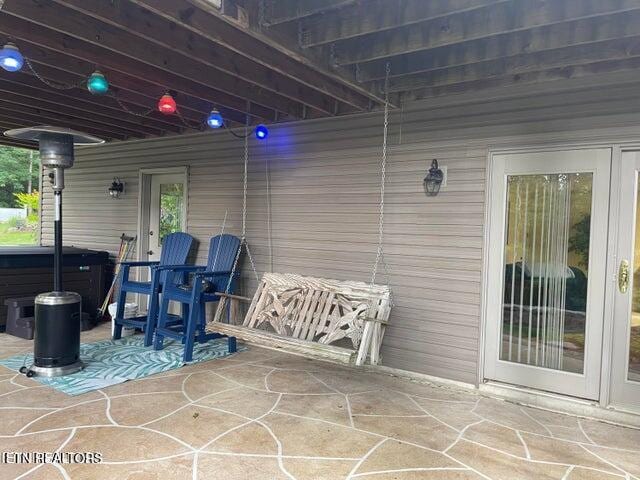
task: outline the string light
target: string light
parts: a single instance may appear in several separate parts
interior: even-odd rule
[[[269,132],[266,126],[262,124],[260,124],[256,126],[255,131],[255,135],[257,139],[262,140],[268,137]]]
[[[221,128],[224,124],[224,120],[219,112],[220,111],[213,109],[208,116],[206,121],[208,126],[213,129]]]
[[[24,61],[23,56],[16,45],[9,42],[0,50],[0,66],[5,70],[10,72],[14,72],[18,71],[22,68]]]
[[[90,92],[95,95],[101,95],[106,94],[109,88],[109,84],[105,76],[100,72],[96,69],[89,77],[87,81],[87,87]]]
[[[0,67],[9,72],[16,72],[22,69],[24,63],[40,81],[53,88],[61,90],[67,90],[79,87],[85,83],[89,92],[94,95],[103,95],[107,94],[115,99],[119,106],[127,113],[141,117],[145,117],[153,112],[154,108],[139,112],[133,111],[123,103],[115,93],[110,90],[110,85],[104,74],[96,70],[84,80],[71,84],[58,84],[45,78],[35,70],[28,58],[24,57],[17,46],[11,42],[7,42],[0,51]],[[187,123],[178,111],[176,102],[171,93],[167,92],[159,99],[156,107],[158,111],[166,115],[177,114],[180,119],[187,127],[197,129],[198,127]],[[237,134],[228,128],[221,114],[217,109],[213,109],[207,116],[206,121],[207,126],[213,129],[224,127],[232,134],[239,138],[245,138],[245,136]],[[268,128],[263,124],[258,124],[252,132],[247,132],[246,135],[254,134],[258,140],[265,140],[269,134]]]
[[[174,114],[176,112],[177,106],[175,101],[171,94],[165,93],[160,99],[158,103],[158,110],[162,113],[166,115]]]

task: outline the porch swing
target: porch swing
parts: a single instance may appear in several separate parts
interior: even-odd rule
[[[240,243],[229,279],[224,292],[215,292],[220,298],[212,321],[207,324],[207,331],[240,338],[259,345],[350,364],[362,365],[368,362],[374,366],[380,362],[380,349],[393,302],[383,248],[385,185],[386,181],[387,141],[389,111],[388,88],[389,64],[386,69],[383,140],[380,167],[380,195],[377,250],[370,283],[354,281],[342,281],[305,276],[292,273],[265,273],[259,278],[246,236],[248,161],[248,127],[245,127],[242,226]],[[252,298],[229,293],[243,248],[247,254],[258,285]],[[382,265],[386,275],[386,285],[375,284],[378,269]],[[241,302],[249,303],[246,313],[241,319]],[[223,322],[226,312],[228,317],[228,323]]]

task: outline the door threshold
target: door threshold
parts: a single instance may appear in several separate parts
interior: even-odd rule
[[[633,412],[617,409],[613,407],[603,407],[596,401],[566,396],[493,381],[489,381],[479,386],[479,391],[484,394],[527,406],[559,413],[574,415],[580,417],[628,427],[640,428],[640,412]]]

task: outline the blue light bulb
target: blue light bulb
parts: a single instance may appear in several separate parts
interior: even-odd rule
[[[210,114],[208,116],[206,121],[208,126],[213,129],[216,129],[222,127],[224,123],[224,121],[220,113],[216,110],[212,110]]]
[[[266,126],[262,124],[259,124],[255,129],[255,135],[257,139],[261,140],[265,139],[268,135],[269,132]]]
[[[0,51],[0,66],[5,70],[11,72],[15,72],[20,70],[23,66],[24,60],[23,56],[15,45],[11,43],[7,43]]]

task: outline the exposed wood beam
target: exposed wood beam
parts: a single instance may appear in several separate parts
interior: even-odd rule
[[[630,59],[605,61],[583,65],[570,65],[522,74],[508,75],[498,77],[425,88],[403,94],[403,100],[408,101],[438,97],[448,95],[470,93],[495,88],[512,87],[516,85],[537,84],[547,82],[594,77],[620,72],[634,71],[640,68],[640,57],[635,57]]]
[[[278,73],[252,60],[198,35],[194,35],[192,31],[133,3],[123,2],[106,2],[102,0],[64,0],[65,4],[97,19],[111,24],[206,66],[205,68],[215,69],[216,75],[211,77],[217,86],[221,81],[231,82],[239,92],[241,86],[250,93],[258,92],[263,97],[274,94],[278,97],[285,97],[290,101],[301,103],[327,114],[332,114],[334,110],[334,99],[328,95],[306,86],[287,76]]]
[[[449,68],[529,53],[533,53],[621,38],[640,35],[640,9],[621,13],[583,19],[565,23],[561,23],[457,44],[408,54],[393,58],[391,77]],[[384,79],[386,59],[362,64],[359,69],[359,81],[364,82]]]
[[[518,0],[513,0],[491,6],[451,15],[447,17],[411,25],[407,27],[365,36],[342,42],[335,48],[338,65],[350,65],[368,62],[422,50],[427,50],[467,41],[579,19],[638,9],[640,5],[640,0],[598,0],[576,1]]]
[[[303,20],[301,24],[301,41],[303,47],[311,47],[333,43],[369,34],[406,26],[448,16],[454,13],[468,11],[508,0],[397,0],[391,5],[389,0],[368,0],[370,1],[355,4],[349,8],[320,15]]]
[[[30,95],[25,93],[25,89],[15,88],[20,86],[0,80],[0,95],[7,104],[36,108],[44,111],[58,113],[74,117],[81,120],[98,123],[108,128],[113,128],[124,133],[129,132],[143,136],[157,136],[163,134],[164,131],[150,128],[126,122],[121,119],[111,117],[103,114],[96,110],[88,111],[77,108],[78,103],[74,101],[63,103],[59,101],[56,102],[46,101],[46,95],[40,95],[41,92],[36,91]]]
[[[4,102],[0,107],[0,116],[7,118],[23,119],[32,121],[34,125],[44,123],[65,126],[72,126],[80,130],[84,129],[88,131],[99,132],[103,135],[108,135],[113,138],[123,139],[132,138],[142,138],[145,136],[136,132],[130,132],[121,128],[115,127],[97,122],[78,118],[74,116],[52,111],[42,108],[17,104],[13,103]]]
[[[247,110],[247,102],[240,97],[228,94],[209,86],[210,78],[205,79],[201,82],[193,80],[176,64],[173,57],[165,56],[160,49],[153,49],[139,41],[132,40],[129,36],[114,28],[91,19],[78,13],[52,3],[33,0],[5,0],[0,19],[2,23],[1,31],[19,38],[25,38],[50,48],[53,43],[58,51],[79,57],[98,65],[135,76],[162,86],[186,93],[217,105],[222,105],[241,113]],[[276,119],[275,111],[257,104],[249,104],[250,114],[271,121]],[[203,73],[189,72],[201,77]],[[33,40],[36,33],[39,40]]]
[[[165,132],[179,133],[184,127],[180,128],[177,124],[164,123],[153,121],[148,117],[139,117],[128,114],[115,104],[111,98],[100,97],[95,101],[86,98],[83,89],[59,90],[54,90],[38,81],[35,77],[26,73],[0,77],[0,88],[6,92],[11,92],[21,96],[31,98],[34,106],[41,100],[54,104],[79,110],[88,115],[98,115],[106,119],[108,118],[120,124],[145,131],[151,134],[161,134]]]
[[[311,60],[301,53],[296,51],[290,46],[284,46],[269,36],[244,27],[222,15],[213,6],[206,10],[193,6],[186,0],[132,0],[136,3],[144,6],[155,13],[182,25],[202,36],[233,51],[317,90],[333,97],[360,110],[368,110],[371,100],[380,102],[380,99],[358,86],[350,83],[337,75],[327,71],[328,65],[321,64],[316,60]]]
[[[266,0],[264,25],[274,25],[297,20],[311,16],[336,10],[358,3],[358,0]]]
[[[114,70],[102,69],[103,73],[107,76],[110,83],[110,89],[131,109],[137,112],[152,110],[149,114],[143,117],[131,115],[141,123],[155,122],[173,127],[180,131],[186,128],[178,117],[173,115],[169,116],[162,114],[155,109],[158,99],[167,88]],[[51,80],[70,84],[86,78],[89,73],[95,68],[95,64],[76,57],[53,50],[21,39],[20,47],[36,68],[38,73]],[[183,117],[196,123],[202,123],[203,118],[211,107],[211,103],[181,93],[179,97],[180,110]],[[74,89],[74,95],[78,95],[84,99],[110,106],[125,113],[112,96],[95,97],[83,88],[79,92]],[[244,123],[245,115],[222,107],[219,111],[227,118]],[[30,85],[41,88],[45,86],[32,78]],[[3,19],[0,15],[0,26]],[[14,78],[10,75],[8,79]]]
[[[568,65],[578,66],[610,60],[623,60],[631,58],[640,57],[640,36],[623,39],[618,39],[595,44],[581,45],[549,51],[520,55],[430,72],[394,78],[389,81],[389,92],[399,92],[466,82],[471,82],[509,75],[520,75],[525,73],[551,69]],[[383,88],[383,81],[378,81],[377,88]]]
[[[124,140],[128,138],[126,135],[112,133],[103,129],[97,129],[81,122],[71,119],[58,117],[54,118],[50,116],[40,114],[40,112],[26,112],[22,110],[16,111],[8,108],[3,104],[0,108],[0,122],[7,121],[24,126],[30,126],[53,123],[58,126],[75,129],[86,132],[104,139],[111,139]]]
[[[206,85],[210,85],[230,95],[234,95],[298,119],[302,117],[302,107],[297,100],[293,100],[280,93],[248,81],[236,72],[231,74],[217,67],[218,58],[208,45],[198,45],[198,39],[193,37],[189,31],[143,9],[125,2],[112,3],[101,0],[53,0],[57,3],[89,17],[87,26],[101,37],[101,44],[117,45],[116,40],[124,42],[132,41],[139,45],[129,47],[128,52],[139,60],[143,57],[157,59],[154,64],[161,61],[173,71]],[[208,55],[207,61],[197,58],[198,54]],[[200,48],[196,53],[191,49]]]

